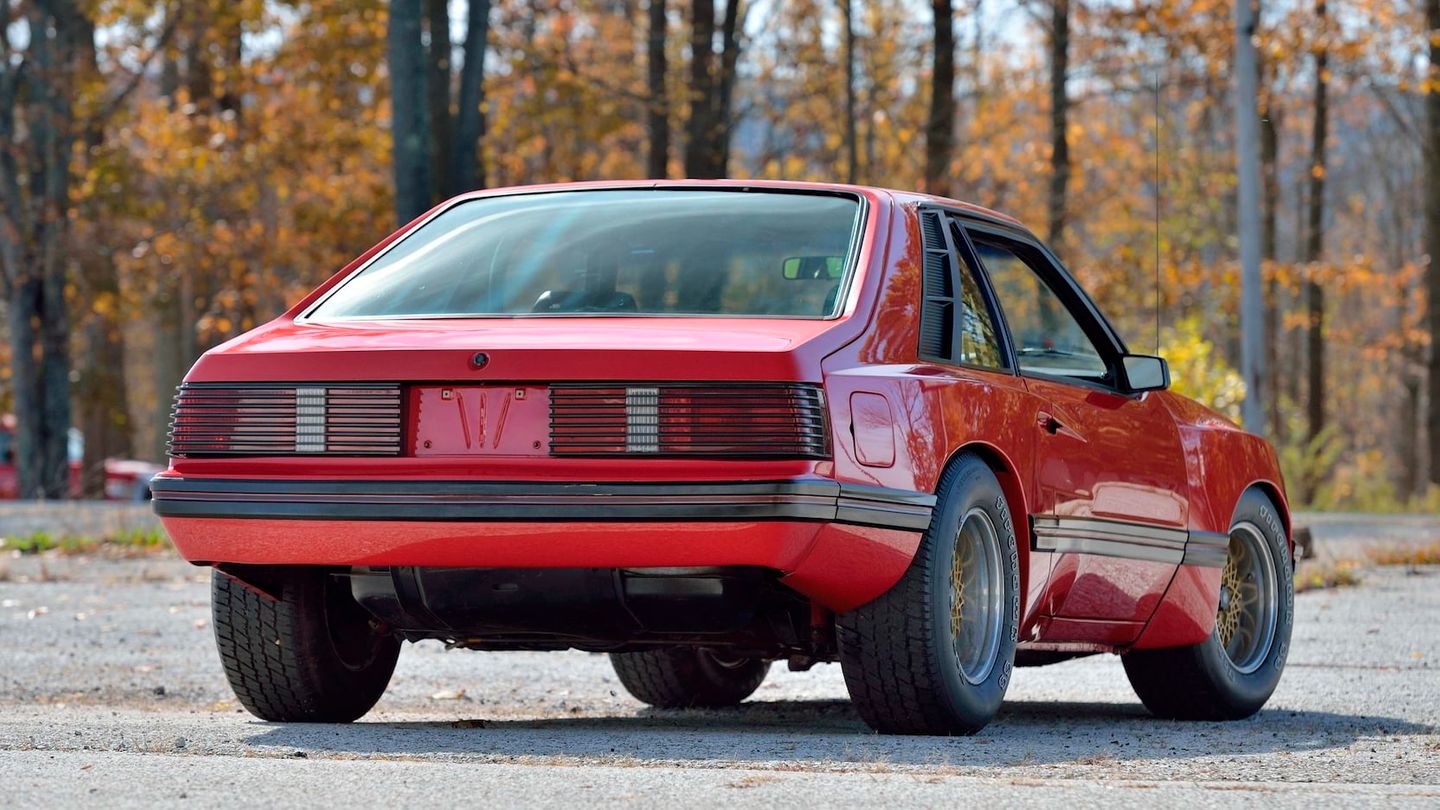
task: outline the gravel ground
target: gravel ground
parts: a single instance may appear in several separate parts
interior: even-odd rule
[[[83,501],[0,501],[0,536],[23,536],[42,531],[54,537],[71,536],[103,537],[128,531],[149,531],[161,528],[161,523],[149,503],[138,503],[87,500]]]
[[[948,804],[969,798],[1014,804],[1229,805],[1250,802],[1278,806],[1372,803],[1440,806],[1440,568],[1364,569],[1361,587],[1301,594],[1290,668],[1267,709],[1250,721],[1188,724],[1149,719],[1130,690],[1117,658],[1095,657],[1017,673],[1000,718],[974,738],[897,738],[871,734],[850,707],[837,666],[794,674],[777,667],[752,701],[734,712],[664,712],[647,709],[623,693],[603,656],[574,653],[449,653],[436,643],[406,646],[390,690],[366,721],[352,726],[275,725],[256,721],[238,707],[223,681],[212,645],[206,573],[164,556],[125,560],[23,557],[5,560],[0,592],[0,792],[8,806],[235,804],[344,806],[417,803],[563,805],[584,802],[706,805],[776,802],[803,796],[819,805]]]

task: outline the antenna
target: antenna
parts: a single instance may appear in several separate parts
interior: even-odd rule
[[[1160,74],[1158,68],[1154,74],[1154,111],[1153,128],[1154,150],[1154,178],[1155,260],[1154,264],[1155,318],[1155,354],[1160,356],[1161,282],[1161,256],[1162,252],[1160,228],[1162,207],[1161,154],[1161,102],[1160,97],[1161,87]]]

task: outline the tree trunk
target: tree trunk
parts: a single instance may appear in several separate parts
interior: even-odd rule
[[[432,184],[430,199],[435,200],[451,196],[455,183],[450,175],[452,150],[451,137],[451,54],[450,25],[447,0],[425,0],[429,35],[426,86],[430,136]]]
[[[1061,252],[1065,236],[1067,197],[1070,169],[1068,130],[1069,98],[1067,88],[1068,79],[1070,0],[1052,0],[1052,19],[1050,46],[1051,142],[1051,170],[1048,203],[1048,239],[1053,250]]]
[[[665,51],[667,34],[667,13],[666,0],[649,0],[649,29],[647,59],[647,117],[649,146],[647,166],[649,178],[662,180],[668,176],[669,142],[669,108],[666,87],[667,56]]]
[[[1307,329],[1306,340],[1307,362],[1307,438],[1312,441],[1325,427],[1325,400],[1328,395],[1325,384],[1325,363],[1324,324],[1325,308],[1324,289],[1313,277],[1323,256],[1326,173],[1326,146],[1328,131],[1328,42],[1322,41],[1316,51],[1314,109],[1308,202],[1307,239],[1305,260],[1310,267],[1306,284]],[[1317,0],[1315,10],[1320,37],[1328,36],[1326,0]],[[1307,492],[1307,500],[1314,492]]]
[[[398,223],[404,224],[428,210],[431,204],[431,172],[429,144],[425,54],[421,34],[421,0],[391,0],[388,26],[387,47],[391,86],[393,152],[396,187],[395,202]]]
[[[28,274],[7,284],[7,320],[12,368],[13,410],[16,421],[14,460],[17,471],[18,497],[24,499],[41,497],[42,414],[42,390],[39,384],[38,364],[35,358],[36,337],[33,318],[40,307],[40,284],[38,278]],[[11,260],[7,257],[6,265],[11,265]]]
[[[714,15],[713,0],[693,0],[691,7],[690,109],[687,127],[687,140],[685,154],[685,169],[687,177],[697,179],[716,177],[710,158],[710,141],[715,125],[712,114],[717,105],[715,99],[716,94],[713,45],[714,29]]]
[[[1259,132],[1257,84],[1258,74],[1254,40],[1256,12],[1250,0],[1234,4],[1234,31],[1235,53],[1233,99],[1235,134],[1237,201],[1233,222],[1227,226],[1238,234],[1240,267],[1240,366],[1247,393],[1241,405],[1244,425],[1254,433],[1264,435],[1267,412],[1264,406],[1264,381],[1265,376],[1263,282],[1261,276]]]
[[[1407,500],[1421,493],[1420,478],[1420,443],[1415,440],[1419,434],[1420,420],[1419,408],[1420,400],[1420,380],[1410,369],[1406,351],[1402,353],[1402,362],[1406,367],[1400,376],[1404,391],[1400,405],[1400,423],[1398,451],[1401,461],[1397,492],[1400,499]]]
[[[86,497],[104,497],[104,462],[106,458],[132,456],[124,362],[124,338],[115,316],[92,314],[83,334],[85,366],[79,377],[75,397],[80,412],[78,420],[85,438],[81,492]]]
[[[70,126],[68,121],[61,125],[56,138],[55,153],[47,169],[47,198],[42,214],[45,224],[40,246],[42,274],[40,320],[40,341],[42,356],[40,375],[43,408],[41,414],[41,498],[64,498],[70,495],[69,431],[72,426],[70,359],[71,322],[65,295],[67,276],[64,252],[68,218],[70,158],[72,138],[63,133]]]
[[[1428,399],[1426,425],[1428,436],[1428,480],[1440,487],[1440,92],[1433,89],[1425,97],[1426,116],[1425,135],[1425,240],[1429,261],[1426,284],[1427,298],[1427,322],[1430,344],[1427,374]],[[1440,0],[1426,0],[1425,7],[1429,46],[1429,69],[1432,82],[1440,73]]]
[[[716,178],[729,176],[728,162],[730,157],[732,103],[736,72],[740,48],[738,30],[741,11],[738,0],[727,0],[724,20],[722,26],[722,47],[719,65],[720,73],[716,81],[715,109],[711,113],[714,128],[710,147],[712,166]]]
[[[160,301],[153,316],[153,353],[150,366],[153,373],[153,384],[156,395],[150,417],[155,425],[162,427],[155,431],[153,443],[148,447],[149,454],[156,458],[163,457],[167,451],[167,438],[163,426],[167,425],[170,417],[171,399],[184,374],[179,352],[179,335],[184,329],[193,332],[193,324],[180,324],[177,302],[171,299]]]
[[[205,4],[195,4],[187,18],[187,34],[184,47],[185,83],[189,102],[198,108],[206,109],[211,96],[211,83],[212,73],[209,62],[205,57],[205,32],[209,22],[209,14]]]
[[[461,69],[459,96],[451,174],[451,195],[485,187],[487,180],[481,147],[486,129],[483,107],[484,101],[484,65],[488,44],[490,0],[469,0],[466,40],[464,46],[464,62]]]
[[[846,153],[846,182],[853,184],[858,181],[859,171],[859,153],[857,127],[856,86],[855,34],[853,12],[853,0],[840,0],[844,18],[845,97],[845,137]]]
[[[949,165],[953,148],[955,113],[954,86],[954,41],[952,0],[932,0],[933,18],[933,57],[930,106],[926,135],[925,191],[942,196],[949,194]]]
[[[1278,112],[1275,108],[1273,94],[1267,94],[1260,118],[1261,148],[1260,152],[1263,206],[1261,250],[1262,260],[1269,269],[1266,284],[1266,322],[1265,327],[1266,365],[1269,370],[1266,385],[1271,437],[1280,438],[1283,430],[1280,402],[1280,370],[1282,366],[1279,355],[1281,310],[1280,303],[1281,292],[1276,271],[1279,197],[1278,152]]]
[[[68,433],[71,426],[70,319],[65,296],[68,278],[65,250],[70,204],[71,166],[78,129],[74,108],[86,55],[93,52],[93,25],[76,9],[37,1],[23,8],[29,33],[23,60],[27,76],[22,84],[10,55],[0,67],[0,141],[7,147],[0,151],[0,277],[0,295],[6,297],[17,430],[16,460],[19,494],[25,498],[65,498],[69,493]],[[23,117],[23,127],[17,127],[16,113]]]

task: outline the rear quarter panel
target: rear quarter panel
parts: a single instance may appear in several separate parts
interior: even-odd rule
[[[879,283],[863,337],[825,358],[823,373],[831,410],[835,476],[838,480],[935,494],[947,462],[965,450],[982,456],[996,472],[1005,493],[1017,537],[1024,592],[1022,624],[1026,623],[1048,578],[1051,555],[1030,552],[1028,513],[1034,485],[1029,477],[1036,431],[1034,425],[1039,403],[1018,377],[1008,373],[935,365],[918,360],[918,315],[923,251],[914,204],[894,206],[884,250],[877,254],[870,273]],[[851,406],[857,394],[872,404],[871,394],[883,397],[888,409],[888,424],[877,424],[874,406],[867,406],[863,422]],[[874,443],[887,431],[890,445],[878,453],[857,446],[857,438]],[[897,567],[889,584],[899,580],[905,566]],[[875,458],[892,461],[876,465]]]

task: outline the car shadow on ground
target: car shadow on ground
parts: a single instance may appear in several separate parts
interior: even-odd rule
[[[1188,723],[1153,719],[1137,704],[1010,701],[991,725],[974,737],[907,737],[878,735],[866,727],[848,700],[751,702],[727,711],[667,711],[642,709],[630,714],[516,720],[484,718],[483,714],[451,722],[373,722],[342,726],[255,723],[248,745],[317,750],[342,755],[435,755],[498,760],[597,759],[650,763],[714,761],[732,763],[804,762],[843,768],[868,765],[946,767],[1066,764],[1090,765],[1116,761],[1315,751],[1347,747],[1363,737],[1435,734],[1436,728],[1394,718],[1304,711],[1267,710],[1247,720],[1224,723]]]

